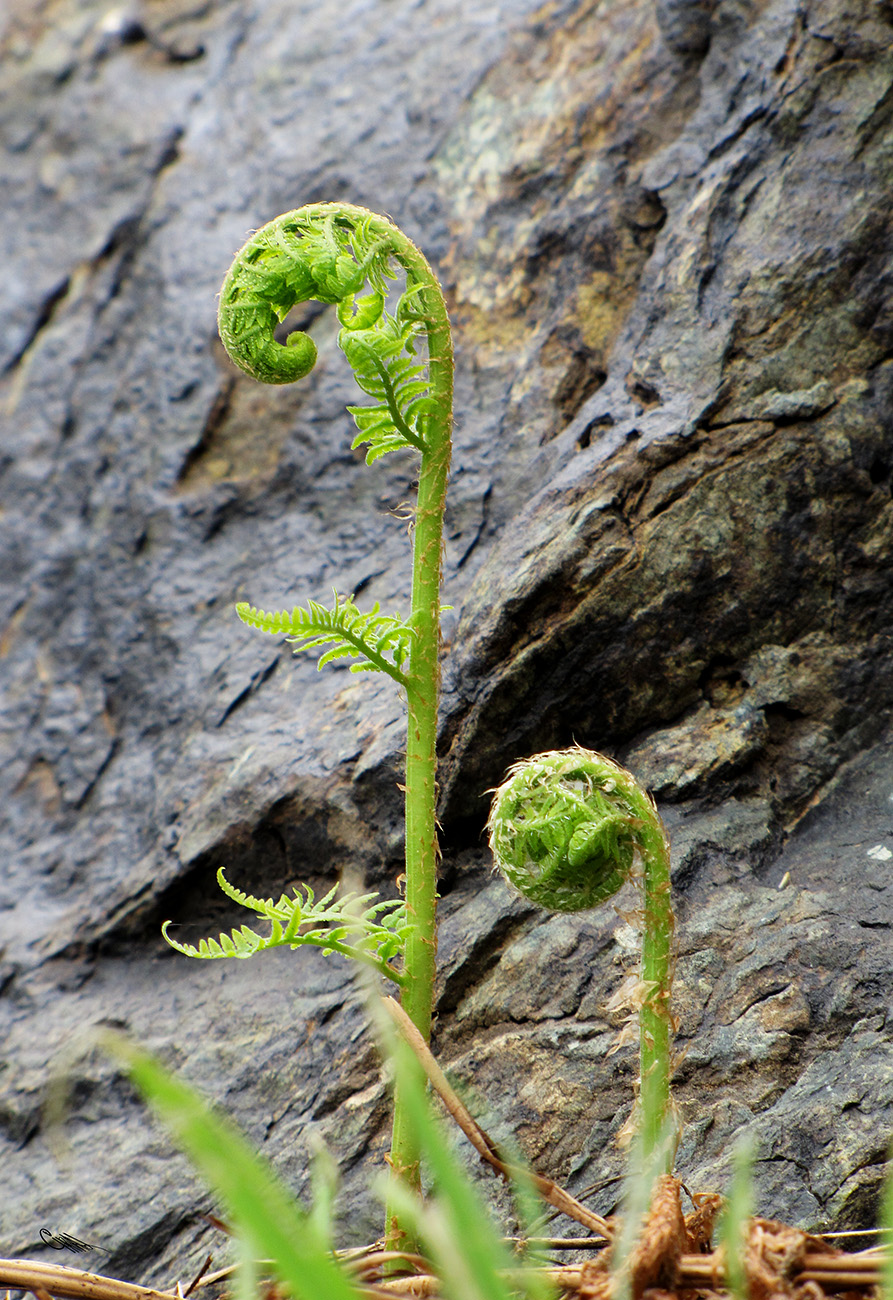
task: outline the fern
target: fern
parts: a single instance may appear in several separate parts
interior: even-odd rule
[[[430,1036],[435,968],[435,916],[437,892],[436,745],[440,669],[439,600],[444,508],[451,450],[453,352],[446,304],[438,280],[420,250],[390,220],[353,205],[320,203],[286,213],[253,234],[236,257],[221,289],[218,320],[221,338],[234,364],[261,381],[283,385],[308,375],[316,361],[317,348],[309,334],[295,330],[282,345],[275,332],[295,305],[308,300],[337,305],[341,346],[369,404],[349,408],[358,429],[352,447],[364,447],[367,464],[397,449],[412,449],[418,456],[418,490],[413,532],[412,611],[407,623],[381,613],[378,605],[363,615],[350,598],[336,597],[333,610],[309,601],[307,608],[270,614],[242,602],[236,609],[244,623],[291,640],[298,649],[322,649],[319,666],[340,658],[352,659],[351,669],[384,671],[405,689],[407,710],[405,875],[406,909],[367,907],[362,927],[336,909],[321,921],[309,896],[287,902],[286,912],[260,911],[273,927],[266,939],[245,926],[189,952],[204,957],[247,956],[265,946],[301,941],[362,957],[393,978],[389,953],[403,951],[402,1005],[424,1039]],[[418,1163],[401,1083],[395,1092],[392,1176],[419,1186]],[[389,1210],[387,1236],[390,1249],[405,1244],[396,1213]],[[405,285],[390,313],[385,307],[398,274]]]
[[[402,685],[407,685],[403,667],[409,655],[414,630],[397,618],[381,614],[378,602],[364,615],[349,597],[341,597],[335,591],[333,608],[329,610],[318,602],[308,601],[308,610],[296,606],[292,611],[268,613],[243,602],[236,605],[236,613],[246,625],[274,635],[283,635],[296,646],[295,653],[328,645],[332,646],[318,660],[318,669],[339,658],[359,658],[360,662],[350,665],[351,671],[382,671]]]
[[[268,382],[287,383],[308,373],[316,359],[316,346],[308,335],[295,331],[282,346],[272,332],[296,303],[312,299],[337,305],[342,329],[338,341],[355,373],[359,386],[377,401],[372,407],[348,407],[359,429],[353,448],[368,444],[367,464],[399,448],[424,451],[427,417],[433,410],[427,361],[415,358],[416,340],[431,324],[419,304],[424,287],[412,269],[406,268],[406,285],[393,316],[384,309],[389,283],[397,277],[391,266],[394,242],[382,229],[383,222],[369,214],[347,217],[326,206],[286,214],[256,233],[241,252],[222,289],[219,315],[221,334],[233,360],[249,373]],[[372,292],[357,297],[368,283]]]
[[[271,923],[270,933],[264,937],[245,924],[219,936],[219,940],[203,938],[197,946],[175,940],[168,934],[169,920],[162,927],[162,934],[170,946],[186,956],[202,959],[247,958],[258,952],[277,947],[317,946],[327,953],[334,952],[363,961],[394,982],[403,983],[403,973],[390,964],[402,955],[409,926],[404,902],[395,900],[376,900],[376,894],[359,895],[349,892],[336,899],[337,885],[316,902],[313,889],[307,884],[295,887],[293,899],[283,893],[278,902],[254,897],[229,884],[221,868],[217,874],[218,885],[229,898]]]
[[[488,824],[494,863],[513,887],[539,905],[562,913],[588,909],[614,895],[632,875],[637,859],[641,861],[642,925],[641,999],[639,1004],[640,1080],[638,1123],[644,1160],[658,1152],[668,1174],[672,1168],[679,1125],[670,1089],[672,1036],[676,1024],[670,1008],[673,970],[672,942],[675,924],[671,896],[670,851],[666,833],[652,799],[629,772],[601,754],[578,747],[541,754],[514,765],[495,795]],[[675,1138],[671,1146],[664,1146],[664,1129]]]

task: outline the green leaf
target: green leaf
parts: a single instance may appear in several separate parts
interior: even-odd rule
[[[402,1223],[411,1225],[435,1266],[448,1300],[515,1300],[517,1289],[508,1283],[505,1274],[517,1272],[517,1261],[511,1256],[471,1182],[448,1145],[419,1078],[418,1064],[408,1045],[394,1034],[391,1024],[381,1014],[377,1018],[386,1057],[390,1060],[415,1143],[433,1180],[433,1196],[424,1202],[400,1182],[392,1178],[387,1185],[388,1208],[398,1212]],[[530,1278],[531,1286],[519,1278],[521,1291],[543,1298],[541,1280]]]
[[[893,1300],[893,1146],[888,1154],[888,1169],[885,1189],[881,1207],[881,1225],[884,1230],[882,1241],[886,1248],[881,1265],[881,1279],[880,1292],[881,1300]]]
[[[718,1238],[724,1247],[725,1259],[726,1288],[733,1300],[747,1300],[749,1293],[745,1263],[748,1223],[753,1214],[753,1175],[754,1149],[752,1141],[746,1139],[737,1144],[733,1154],[733,1176],[727,1199],[718,1226]]]
[[[431,408],[430,387],[427,363],[415,357],[415,343],[422,329],[418,319],[405,314],[401,317],[399,310],[396,318],[384,311],[371,328],[357,328],[355,324],[345,325],[339,336],[339,345],[345,353],[359,387],[377,402],[372,406],[351,406],[347,408],[354,417],[359,433],[352,444],[353,449],[368,443],[366,459],[370,464],[388,452],[404,448],[424,451],[427,416]]]
[[[244,959],[262,951],[279,947],[316,946],[326,954],[335,953],[352,958],[374,968],[387,979],[399,984],[403,978],[402,972],[391,965],[392,961],[403,956],[406,939],[411,927],[402,900],[381,900],[373,893],[361,895],[347,891],[336,899],[337,884],[317,901],[310,886],[297,886],[291,898],[283,894],[278,901],[260,899],[244,893],[231,884],[220,869],[217,874],[218,883],[226,895],[270,923],[270,934],[263,936],[245,924],[216,939],[202,939],[197,946],[171,938],[169,920],[162,925],[162,934],[168,944],[183,955],[202,960]]]
[[[337,658],[348,657],[360,659],[359,663],[351,665],[351,671],[382,671],[404,686],[407,680],[403,671],[414,635],[413,629],[396,617],[382,614],[378,602],[365,614],[354,604],[352,596],[342,597],[335,592],[332,610],[311,599],[306,610],[297,606],[291,611],[267,612],[242,602],[236,605],[237,616],[247,625],[273,635],[284,636],[295,645],[295,653],[328,645],[332,647],[318,659],[318,669]]]

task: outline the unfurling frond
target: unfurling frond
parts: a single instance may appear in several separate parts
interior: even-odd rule
[[[375,894],[358,895],[347,891],[336,898],[337,885],[317,901],[310,885],[295,886],[293,898],[283,894],[277,903],[272,898],[258,899],[239,890],[227,881],[222,869],[217,872],[218,884],[229,897],[270,923],[270,933],[262,936],[246,925],[235,928],[228,934],[220,933],[219,940],[203,938],[197,946],[175,940],[168,934],[169,920],[161,928],[167,942],[182,954],[199,959],[246,958],[257,952],[277,947],[317,946],[327,953],[336,952],[363,962],[394,982],[402,983],[402,972],[390,963],[402,956],[409,927],[404,903],[399,900],[379,900]]]
[[[361,388],[376,404],[349,408],[359,430],[352,447],[367,446],[367,464],[397,449],[427,450],[430,417],[438,411],[448,420],[448,404],[433,398],[426,343],[434,336],[439,356],[450,347],[445,317],[430,311],[432,292],[441,306],[442,296],[428,264],[403,233],[385,219],[352,205],[318,204],[286,213],[256,232],[237,255],[220,293],[219,332],[231,359],[251,376],[270,383],[290,383],[307,375],[316,363],[316,345],[308,334],[295,330],[282,345],[274,334],[295,304],[311,300],[335,305],[342,328],[338,340]],[[384,309],[390,283],[402,269],[406,283],[393,315]],[[420,357],[417,352],[420,337],[426,341]]]
[[[669,1173],[679,1135],[678,1121],[670,1094],[671,1042],[675,1021],[670,1008],[673,967],[672,942],[675,923],[671,897],[669,841],[654,802],[628,771],[603,755],[578,747],[540,754],[513,766],[495,795],[488,824],[494,863],[513,887],[537,904],[558,912],[584,911],[613,896],[634,873],[642,890],[642,959],[634,987],[640,1034],[640,1109],[636,1123],[641,1139],[643,1161],[654,1153]]]
[[[453,353],[446,302],[434,271],[414,243],[388,219],[348,203],[314,203],[282,215],[255,233],[237,255],[220,291],[219,334],[233,362],[255,378],[279,385],[309,374],[317,355],[313,338],[297,330],[281,341],[282,327],[295,305],[310,300],[337,306],[340,346],[354,372],[364,404],[349,408],[358,430],[351,446],[364,449],[367,464],[400,449],[417,453],[418,505],[413,521],[412,612],[405,622],[374,608],[364,615],[349,597],[335,596],[333,609],[310,601],[305,608],[269,613],[241,602],[236,610],[245,624],[291,641],[296,649],[318,651],[320,666],[337,659],[350,660],[351,671],[376,670],[391,676],[405,691],[408,717],[405,794],[406,904],[324,899],[316,904],[309,890],[275,903],[246,896],[220,881],[229,894],[265,920],[271,932],[261,935],[246,925],[197,946],[176,944],[180,951],[198,957],[249,956],[265,947],[310,944],[357,957],[401,983],[404,1008],[424,1038],[430,1033],[435,968],[437,725],[440,672],[439,603],[444,510],[451,449]],[[414,1178],[420,1167],[402,1084],[396,1090],[392,1168]],[[393,1205],[387,1209],[389,1250],[412,1245]],[[402,957],[395,976],[392,959]]]
[[[642,806],[648,799],[639,792],[634,800],[629,794],[632,778],[605,756],[577,748],[540,755],[515,765],[494,799],[488,826],[495,865],[516,889],[540,905],[557,911],[575,911],[593,907],[615,894],[631,874],[637,849]]]
[[[369,612],[363,614],[353,602],[352,597],[340,597],[336,591],[333,609],[327,609],[317,602],[309,601],[307,610],[296,606],[291,612],[283,611],[268,613],[243,602],[236,605],[236,613],[245,624],[274,635],[284,636],[295,645],[295,652],[330,646],[319,658],[318,668],[334,660],[347,657],[360,660],[351,666],[351,671],[382,671],[402,685],[406,684],[403,667],[409,655],[414,630],[397,618],[382,614],[377,601]]]
[[[296,304],[313,299],[333,305],[360,292],[367,282],[383,302],[388,280],[395,278],[389,264],[393,243],[391,224],[362,211],[328,204],[288,212],[256,232],[239,252],[222,287],[219,311],[220,336],[233,362],[252,376],[267,383],[291,383],[309,373],[316,361],[316,347],[309,335],[295,331],[283,345],[275,339],[274,330]]]

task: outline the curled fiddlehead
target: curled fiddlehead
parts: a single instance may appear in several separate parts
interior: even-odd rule
[[[640,1062],[639,1127],[646,1156],[666,1138],[666,1129],[675,1124],[670,1094],[670,1050],[673,1022],[670,1007],[674,919],[670,891],[670,864],[668,839],[652,799],[626,770],[600,754],[576,747],[567,750],[545,753],[515,765],[495,794],[487,827],[495,865],[518,891],[545,908],[565,912],[588,909],[613,896],[628,879],[641,879],[644,893],[641,979],[639,985]]]
[[[615,894],[631,876],[636,850],[635,815],[621,793],[607,759],[595,764],[581,749],[543,755],[515,765],[494,799],[488,825],[495,864],[512,885],[527,897],[550,910],[570,912],[593,907]]]
[[[310,300],[337,305],[340,324],[339,344],[348,359],[360,388],[376,400],[375,405],[349,407],[359,430],[352,447],[368,445],[368,464],[389,452],[405,448],[425,449],[429,413],[436,408],[426,361],[416,355],[419,336],[425,332],[424,284],[419,278],[418,257],[405,257],[408,240],[385,219],[347,205],[315,205],[287,213],[257,231],[238,254],[221,290],[218,318],[220,335],[233,362],[262,382],[286,384],[304,377],[314,366],[318,350],[308,334],[298,331],[289,334],[284,345],[276,340],[274,331],[296,304]],[[400,259],[407,280],[393,316],[384,308],[389,282],[395,278],[394,259]],[[368,282],[370,293],[360,294]]]
[[[309,373],[316,361],[316,346],[306,333],[293,332],[282,346],[274,337],[274,329],[297,303],[314,300],[332,304],[353,298],[370,278],[383,306],[385,287],[387,244],[381,241],[365,243],[363,226],[358,231],[342,221],[337,224],[338,210],[333,206],[326,210],[307,209],[286,213],[254,233],[237,255],[221,289],[218,317],[219,334],[232,360],[249,374],[263,382],[281,384],[294,382]]]

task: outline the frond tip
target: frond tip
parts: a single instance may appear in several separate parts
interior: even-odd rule
[[[365,615],[354,605],[352,596],[342,597],[335,592],[333,609],[327,609],[318,602],[310,601],[306,610],[296,606],[290,613],[283,611],[268,613],[243,601],[236,605],[236,613],[245,624],[273,635],[285,636],[295,647],[296,652],[330,646],[318,659],[318,669],[335,660],[347,657],[360,660],[350,666],[352,672],[367,671],[382,671],[402,685],[407,684],[403,668],[410,651],[413,629],[398,618],[381,614],[378,602]]]
[[[284,214],[254,233],[237,255],[221,289],[219,311],[219,334],[233,362],[263,383],[291,383],[309,374],[318,356],[315,343],[309,334],[294,330],[282,345],[275,333],[295,305],[310,300],[337,305],[340,344],[362,392],[373,399],[373,405],[349,406],[358,430],[352,448],[365,447],[367,464],[391,452],[404,449],[425,453],[444,435],[444,412],[449,412],[450,392],[432,378],[431,356],[451,355],[445,307],[437,280],[419,250],[388,220],[350,204],[313,204]],[[402,273],[406,282],[393,314],[386,309],[389,285]]]
[[[258,952],[277,947],[317,946],[327,953],[336,952],[371,966],[388,979],[399,984],[403,978],[402,972],[390,963],[402,956],[409,927],[404,903],[399,900],[379,900],[375,894],[358,895],[347,891],[336,899],[337,885],[316,902],[311,886],[301,884],[294,889],[294,898],[283,894],[278,901],[256,898],[239,890],[228,882],[221,868],[217,874],[218,885],[230,898],[270,923],[270,933],[264,937],[245,924],[218,938],[202,939],[197,946],[173,939],[168,932],[171,921],[164,921],[161,932],[169,945],[184,955],[200,959],[247,958]]]

